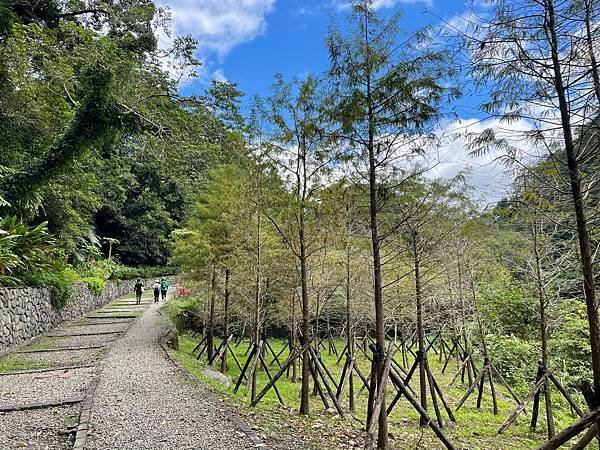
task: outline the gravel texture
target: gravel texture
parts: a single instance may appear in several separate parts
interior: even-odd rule
[[[105,362],[94,400],[91,422],[92,429],[88,435],[86,448],[90,450],[123,449],[180,449],[231,450],[255,448],[248,437],[243,433],[226,417],[219,400],[212,391],[187,381],[167,358],[158,342],[168,328],[166,320],[158,314],[158,307],[153,305],[112,348]]]
[[[92,363],[98,360],[101,355],[103,349],[87,349],[85,350],[71,350],[47,352],[35,353],[22,353],[15,356],[21,361],[26,363],[39,364],[43,365],[44,367],[63,366],[86,364]]]
[[[104,345],[109,345],[117,339],[119,335],[115,334],[110,334],[106,335],[75,336],[55,338],[47,348],[72,347],[84,347]]]
[[[107,325],[103,324],[83,325],[75,325],[54,330],[50,336],[69,334],[93,333],[110,332],[121,332],[127,329],[128,325],[127,322],[123,324],[111,324]]]
[[[31,374],[23,374],[7,375],[0,377],[0,406],[4,406],[20,404],[39,403],[55,400],[61,400],[82,397],[89,382],[91,381],[94,369],[92,368],[80,368],[78,369],[64,370]]]
[[[73,443],[69,435],[60,433],[65,431],[68,424],[76,423],[79,412],[79,406],[74,406],[42,409],[38,410],[20,411],[0,414],[0,449],[5,450],[14,449],[43,450],[59,450],[72,448]]]
[[[135,312],[143,312],[150,305],[146,304],[140,305],[113,305],[96,312],[99,313],[122,312],[130,311]]]
[[[129,324],[133,319],[127,319],[111,318],[105,319],[91,318],[87,318],[80,321],[73,325],[81,326],[96,325],[110,325]]]

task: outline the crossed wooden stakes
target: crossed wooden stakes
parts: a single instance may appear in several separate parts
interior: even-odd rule
[[[427,334],[425,335],[426,345],[426,351],[432,350],[438,357],[440,364],[444,359],[448,361],[452,355],[455,349],[456,343],[453,341],[455,345],[451,348],[450,346],[444,337],[442,330],[438,330],[435,334],[431,340]],[[413,340],[409,347],[410,351],[414,354],[412,351],[412,347],[417,344],[416,335],[416,330],[413,336]],[[436,343],[439,346],[436,349]]]
[[[440,388],[430,370],[428,377],[436,414],[437,422],[431,419],[428,414],[415,397],[415,393],[409,385],[410,380],[420,362],[418,356],[419,352],[415,353],[417,357],[408,373],[403,368],[390,354],[390,349],[401,350],[394,341],[390,341],[385,363],[384,376],[378,386],[376,380],[377,357],[380,356],[376,346],[372,341],[369,347],[374,356],[369,355],[360,345],[356,346],[371,363],[371,370],[369,381],[361,373],[355,360],[356,354],[351,358],[350,352],[346,352],[346,362],[342,371],[339,393],[343,392],[344,385],[352,371],[357,374],[363,383],[362,391],[365,387],[369,393],[369,408],[367,416],[367,447],[372,444],[374,428],[382,403],[382,393],[386,388],[381,386],[390,379],[396,390],[396,394],[386,411],[388,417],[399,400],[404,396],[412,406],[420,415],[422,426],[429,426],[448,450],[455,448],[442,431],[443,423],[435,394],[438,393],[451,421],[455,421],[454,415],[444,399]],[[426,366],[429,370],[428,363]]]
[[[417,368],[414,363],[405,380],[400,376],[401,366],[394,360],[391,348],[397,345],[391,340],[386,353],[383,357],[373,342],[369,347],[374,356],[364,353],[371,362],[371,370],[369,388],[369,408],[367,416],[367,449],[374,439],[374,430],[383,400],[388,377],[396,389],[396,396],[385,412],[389,416],[393,408],[402,396],[406,398],[413,408],[419,413],[422,426],[429,426],[438,438],[448,450],[454,450],[455,448],[442,431],[442,424],[439,408],[435,406],[437,422],[428,416],[427,412],[415,397],[413,392],[409,385],[410,378]],[[444,401],[438,386],[432,375],[429,379],[432,396],[435,405],[437,405],[437,398],[433,392],[437,390],[451,420],[455,421],[453,414]],[[385,357],[384,371],[380,383],[377,384],[376,372],[379,358]]]
[[[567,442],[574,437],[579,435],[584,432],[585,432],[578,442],[570,450],[584,450],[590,442],[597,436],[600,429],[598,425],[600,418],[600,407],[596,406],[596,407],[584,415],[576,422],[569,426],[549,440],[537,449],[540,450],[555,450]]]
[[[524,399],[501,426],[496,433],[500,434],[512,425],[515,421],[525,410],[528,403],[533,399],[533,406],[530,426],[532,430],[536,430],[539,412],[540,397],[543,392],[546,406],[549,439],[554,438],[554,426],[550,399],[547,393],[552,383],[581,419],[585,414],[560,382],[546,366],[540,360],[538,364],[538,368],[536,376],[536,381]]]
[[[330,409],[330,400],[340,416],[344,418],[344,412],[330,383],[331,382],[337,387],[335,381],[317,353],[308,342],[303,344],[301,348],[293,348],[285,361],[279,365],[279,370],[272,376],[269,370],[268,365],[265,360],[263,354],[266,348],[270,347],[266,340],[262,340],[257,344],[253,344],[245,364],[235,385],[234,393],[238,391],[245,379],[246,381],[244,392],[244,396],[246,396],[254,373],[257,369],[260,363],[269,380],[268,384],[251,400],[251,406],[256,406],[267,393],[273,388],[281,405],[285,405],[277,387],[277,382],[286,372],[291,366],[295,360],[301,357],[304,351],[308,349],[310,373],[315,383],[316,388],[325,408]],[[278,361],[278,357],[282,352],[277,355],[273,352],[274,360]]]
[[[244,396],[247,396],[253,375],[260,365],[267,375],[269,381],[250,403],[252,407],[256,406],[272,388],[275,392],[280,404],[286,406],[277,386],[277,382],[289,369],[296,359],[300,358],[306,349],[308,349],[310,373],[325,409],[330,409],[330,401],[341,418],[345,416],[340,400],[351,373],[357,373],[363,384],[363,389],[367,389],[371,398],[367,426],[368,435],[372,437],[376,426],[376,418],[381,407],[388,377],[391,380],[397,391],[394,401],[387,410],[388,415],[403,394],[420,415],[422,424],[429,426],[448,450],[456,449],[441,430],[441,419],[437,407],[438,423],[430,418],[427,412],[415,398],[414,393],[408,384],[410,377],[392,357],[387,357],[386,364],[387,369],[381,382],[377,385],[374,371],[376,367],[375,359],[358,347],[372,363],[372,368],[369,381],[361,372],[356,363],[356,352],[352,358],[346,353],[347,359],[338,384],[316,350],[310,344],[301,342],[301,347],[292,347],[287,358],[282,364],[279,359],[284,350],[276,354],[266,339],[261,339],[258,343],[250,344],[245,365],[241,365],[231,346],[231,343],[241,344],[233,335],[221,342],[208,364],[212,364],[222,356],[225,348],[229,349],[234,360],[240,369],[240,375],[235,384],[234,393],[238,392],[244,382]],[[207,349],[208,341],[206,335],[193,350],[194,354],[199,348],[198,360]],[[274,363],[279,364],[279,369],[273,376],[268,367]],[[270,352],[274,358],[268,365],[265,358],[266,352]],[[432,387],[440,392],[439,387],[433,380]],[[452,420],[454,419],[447,405],[443,402]],[[408,377],[406,381],[402,380],[401,371]],[[371,351],[377,348],[371,343]],[[397,345],[391,342],[390,346]]]
[[[233,334],[227,338],[222,340],[220,344],[213,352],[213,357],[208,359],[208,364],[212,366],[215,362],[222,358],[226,348],[229,350],[228,354],[231,355],[237,366],[241,370],[242,367],[239,360],[232,347],[231,348],[231,343],[234,343],[236,341]],[[198,361],[202,356],[206,352],[208,356],[208,349],[209,341],[207,336],[204,336],[200,342],[196,345],[192,351],[192,356],[199,349],[201,349],[197,355],[195,356]]]
[[[478,372],[471,354],[460,341],[460,337],[454,336],[450,338],[453,344],[446,356],[446,359],[442,369],[442,373],[445,373],[452,358],[455,357],[457,362],[458,368],[450,382],[449,386],[453,385],[460,375],[461,379],[461,383],[465,384],[465,378],[467,378],[469,386],[471,385]]]
[[[318,344],[318,348],[322,348],[321,347],[325,350],[327,350],[329,355],[334,355],[338,356],[338,351],[335,342],[331,333],[330,331],[327,335],[320,339]],[[327,341],[327,346],[325,345],[325,341]],[[342,355],[344,354],[344,350],[342,350]],[[344,349],[347,347],[347,343],[345,348],[344,346]]]
[[[431,340],[428,335],[425,334],[426,352],[433,351],[436,356],[437,354],[440,364],[444,359],[446,363],[444,367],[448,364],[451,358],[456,352],[456,344],[453,339],[454,345],[451,347],[443,336],[443,332],[440,330],[435,333],[434,337]],[[396,345],[396,340],[394,340],[396,349],[401,351],[403,368],[408,366],[408,353],[412,354],[415,359],[417,356],[416,351],[412,349],[418,343],[417,338],[417,330],[414,330],[410,338],[406,339],[401,334],[400,339],[400,346]]]
[[[497,399],[494,382],[494,376],[497,376],[503,386],[508,390],[515,402],[519,405],[522,404],[520,400],[501,374],[500,373],[493,364],[488,356],[484,355],[484,364],[476,379],[469,387],[467,391],[456,406],[455,411],[459,410],[473,392],[478,388],[478,393],[476,407],[480,410],[486,379],[487,379],[490,386],[491,395],[493,404],[493,409],[494,415],[498,415]]]

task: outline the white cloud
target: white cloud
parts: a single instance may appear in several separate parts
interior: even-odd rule
[[[433,7],[434,1],[432,0],[374,0],[372,5],[374,9],[381,9],[392,8],[398,4],[422,4],[428,7]],[[332,5],[338,10],[343,10],[347,9],[351,6],[352,2],[343,0],[332,0]]]
[[[309,17],[319,15],[326,12],[330,6],[326,4],[319,4],[321,5],[307,6],[302,6],[291,10],[291,13],[297,16],[305,17]]]
[[[221,60],[235,47],[264,34],[267,25],[266,16],[273,10],[276,0],[158,0],[157,3],[161,6],[170,8],[172,15],[172,21],[174,29],[177,34],[192,34],[199,44],[199,55],[204,58],[215,55]]]
[[[221,67],[213,72],[212,78],[217,81],[221,82],[225,82],[228,81],[227,77],[226,77],[223,69]]]
[[[533,125],[525,120],[520,120],[511,124],[509,129],[497,119],[482,121],[475,119],[466,119],[462,120],[448,121],[441,124],[437,134],[442,144],[435,150],[431,152],[419,162],[424,166],[433,168],[427,174],[435,178],[439,177],[449,179],[466,169],[470,169],[471,175],[470,182],[475,190],[474,194],[481,205],[497,202],[508,194],[513,180],[513,172],[508,170],[503,157],[505,155],[502,150],[492,150],[487,154],[477,157],[471,155],[465,133],[480,133],[487,129],[493,129],[497,138],[507,140],[520,151],[520,156],[525,163],[533,161],[541,156],[540,151],[523,137],[525,133],[532,130]]]
[[[397,3],[408,4],[423,4],[429,7],[433,6],[433,0],[375,0],[372,6],[376,9],[386,8],[390,8],[394,7]]]

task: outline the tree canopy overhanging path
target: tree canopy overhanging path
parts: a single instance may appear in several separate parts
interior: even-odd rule
[[[68,419],[76,422],[79,417],[78,404],[99,369],[99,381],[94,392],[85,449],[238,449],[255,448],[253,442],[228,416],[215,393],[199,384],[186,379],[160,346],[160,340],[168,330],[169,322],[159,312],[159,304],[139,307],[143,312],[127,330],[128,322],[124,319],[110,319],[112,324],[103,325],[91,324],[92,319],[101,315],[125,315],[136,307],[130,295],[101,310],[86,316],[86,326],[81,320],[52,331],[50,339],[66,339],[78,341],[77,347],[94,347],[86,342],[91,339],[112,345],[104,358],[100,360],[103,348],[92,359],[80,358],[80,350],[64,351],[41,350],[37,355],[50,355],[44,365],[55,368],[42,372],[16,373],[0,375],[0,407],[8,409],[18,403],[26,404],[73,400],[73,404],[19,411],[7,411],[0,415],[0,448],[72,448],[73,441],[60,436]],[[127,331],[112,342],[110,335],[93,333],[112,333],[107,327]],[[99,368],[87,363],[98,360]],[[70,344],[55,347],[75,347]],[[60,367],[73,366],[69,370]],[[103,323],[107,320],[96,319]]]

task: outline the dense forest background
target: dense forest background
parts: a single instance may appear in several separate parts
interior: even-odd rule
[[[165,267],[170,259],[170,233],[184,223],[187,211],[199,191],[199,182],[207,167],[223,158],[228,149],[241,145],[241,139],[231,133],[232,126],[241,120],[237,111],[237,103],[241,95],[232,84],[214,82],[202,97],[180,97],[177,76],[191,76],[200,63],[193,58],[195,43],[190,37],[173,37],[171,48],[158,49],[156,36],[160,30],[169,33],[169,11],[158,9],[151,1],[121,2],[25,2],[8,0],[1,3],[0,50],[0,116],[0,195],[2,199],[3,234],[2,279],[5,284],[47,282],[50,277],[56,285],[69,278],[69,269],[79,270],[84,277],[102,278],[113,272],[116,277],[131,277],[143,272],[129,270],[125,267]],[[29,239],[46,242],[30,255],[21,254],[25,245],[33,252],[37,246],[17,243],[11,235],[23,235],[19,227],[31,227]]]

